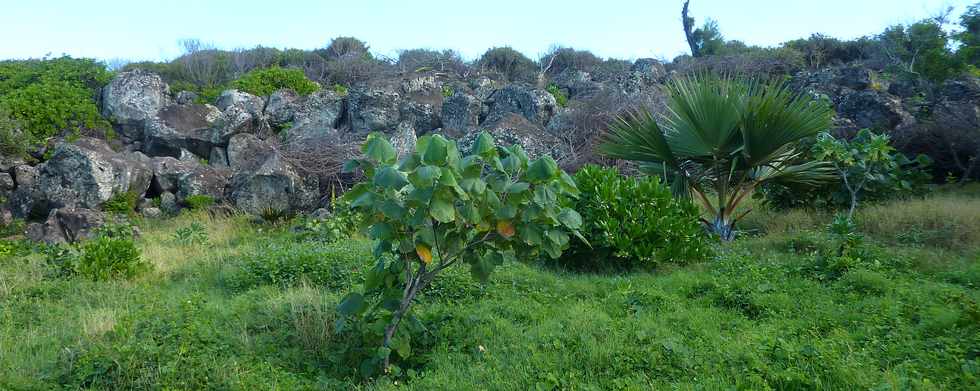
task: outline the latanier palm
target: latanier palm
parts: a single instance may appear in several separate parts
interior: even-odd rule
[[[603,136],[600,152],[610,157],[638,162],[646,173],[662,176],[672,184],[675,194],[695,197],[710,215],[703,220],[709,230],[724,240],[732,240],[735,235],[735,225],[748,211],[736,215],[739,204],[757,188],[768,181],[781,181],[786,183],[815,184],[834,178],[832,170],[822,162],[799,162],[800,154],[793,148],[798,141],[828,129],[831,125],[832,111],[828,104],[805,94],[797,93],[782,82],[768,84],[757,80],[701,75],[673,80],[666,88],[669,96],[666,113],[656,115],[648,111],[639,111],[617,118]]]

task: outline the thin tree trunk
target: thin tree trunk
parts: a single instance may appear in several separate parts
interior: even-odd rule
[[[690,0],[686,0],[682,10],[682,22],[685,36],[690,48],[693,57],[700,57],[701,55],[700,50],[694,36],[693,31],[694,19],[688,16],[689,14],[689,4]]]

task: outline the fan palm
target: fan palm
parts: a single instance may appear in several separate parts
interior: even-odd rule
[[[818,184],[833,178],[833,171],[824,162],[812,161],[799,163],[801,155],[793,149],[797,141],[828,129],[831,125],[832,113],[829,105],[805,95],[797,94],[783,83],[767,84],[754,80],[703,75],[675,80],[668,85],[668,109],[665,114],[656,116],[648,111],[637,111],[617,118],[603,136],[600,152],[610,157],[638,162],[645,173],[660,175],[670,182],[675,194],[696,198],[710,215],[702,220],[708,229],[725,241],[734,239],[735,225],[749,210],[735,216],[739,204],[759,186],[770,181],[808,185]]]

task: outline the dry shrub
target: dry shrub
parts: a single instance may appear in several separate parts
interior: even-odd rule
[[[346,161],[357,156],[362,140],[358,136],[350,135],[336,135],[327,137],[307,138],[299,138],[282,140],[277,146],[278,151],[285,161],[298,170],[302,176],[314,176],[319,179],[321,194],[332,195],[339,194],[357,182],[357,176],[342,173],[342,167]]]

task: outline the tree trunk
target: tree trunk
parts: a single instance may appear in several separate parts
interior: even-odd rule
[[[383,346],[389,349],[389,353],[385,356],[382,370],[387,374],[390,364],[390,356],[391,342],[400,322],[410,308],[413,301],[419,291],[424,284],[425,270],[423,265],[414,278],[407,282],[409,284],[406,288],[399,309],[393,315],[392,319],[385,328]]]
[[[722,241],[727,242],[733,241],[735,238],[735,223],[724,217],[724,216],[720,214],[713,219],[707,227],[710,232],[718,236]]]
[[[693,57],[701,57],[700,49],[693,34],[694,23],[694,19],[688,16],[689,14],[689,4],[690,0],[686,0],[682,10],[682,22],[685,36],[690,48]]]

